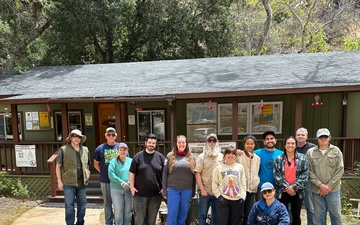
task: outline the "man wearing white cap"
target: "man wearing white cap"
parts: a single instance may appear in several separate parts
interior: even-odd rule
[[[308,150],[307,155],[309,162],[309,177],[311,184],[311,190],[313,194],[314,212],[314,224],[326,224],[327,209],[329,212],[332,225],[341,225],[341,193],[340,195],[341,178],[344,172],[343,155],[339,148],[331,144],[330,143],[331,136],[330,131],[326,128],[322,128],[317,131],[316,136],[318,141],[318,145]]]
[[[114,216],[112,207],[112,203],[110,187],[110,180],[108,176],[108,169],[111,159],[118,157],[118,145],[120,145],[116,141],[117,134],[115,128],[111,127],[107,127],[105,134],[106,142],[100,145],[95,149],[94,156],[94,167],[100,174],[100,185],[102,193],[104,203],[105,225],[113,225]]]
[[[57,158],[56,173],[58,185],[59,189],[64,191],[65,211],[65,220],[67,225],[74,225],[75,219],[75,215],[77,216],[77,220],[76,225],[82,225],[86,222],[84,220],[87,202],[86,195],[86,188],[90,175],[89,164],[90,166],[90,157],[88,148],[82,145],[86,141],[86,136],[82,134],[80,130],[75,129],[71,131],[66,139],[67,143],[66,145],[60,148]],[[75,214],[75,198],[77,203],[77,213]]]

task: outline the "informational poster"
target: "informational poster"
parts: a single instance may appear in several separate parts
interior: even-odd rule
[[[85,125],[88,126],[93,126],[93,119],[92,114],[85,114]]]
[[[43,127],[49,127],[49,113],[47,112],[41,112],[39,113],[40,115],[40,126]]]
[[[16,162],[16,166],[19,167],[37,167],[35,145],[15,145]]]
[[[39,113],[37,112],[25,112],[26,124],[26,129],[29,130],[40,130]]]
[[[203,152],[206,145],[206,143],[204,142],[199,142],[195,143],[189,143],[189,148],[191,152],[194,156],[195,158]],[[229,146],[230,145],[236,148],[236,142],[219,142],[219,145],[221,149],[221,152],[224,152],[225,148]]]

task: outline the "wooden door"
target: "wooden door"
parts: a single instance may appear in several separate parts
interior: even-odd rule
[[[99,139],[99,143],[103,143],[106,142],[105,133],[106,129],[109,127],[114,127],[117,131],[118,134],[119,132],[115,126],[115,108],[114,104],[98,104],[98,117]]]

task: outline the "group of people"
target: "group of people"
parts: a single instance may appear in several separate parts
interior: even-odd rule
[[[211,207],[211,225],[274,224],[290,224],[291,218],[293,225],[301,224],[300,214],[303,200],[307,211],[308,224],[326,224],[326,216],[328,210],[333,225],[341,224],[340,182],[344,169],[342,154],[338,147],[330,144],[331,135],[329,130],[325,128],[319,129],[316,134],[318,146],[307,142],[308,134],[306,128],[298,128],[295,137],[287,137],[284,142],[284,151],[276,149],[276,137],[274,132],[270,131],[263,133],[264,148],[256,149],[257,141],[253,135],[247,135],[244,139],[244,149],[240,150],[228,145],[222,154],[217,134],[208,134],[203,152],[195,158],[190,149],[185,135],[176,136],[176,145],[165,157],[156,150],[156,135],[149,134],[145,141],[145,149],[130,158],[127,144],[116,142],[117,132],[110,126],[105,132],[106,142],[97,147],[94,153],[94,168],[100,172],[100,183],[104,201],[105,224],[128,225],[132,223],[136,225],[155,225],[162,199],[166,201],[168,210],[167,225],[185,225],[192,197],[196,194],[196,183],[199,195],[198,216],[198,225],[207,225],[208,213]],[[86,187],[89,177],[90,158],[88,149],[81,144],[87,139],[79,130],[72,130],[67,138],[68,144],[62,147],[58,154],[56,170],[59,190],[64,190],[65,204],[65,220],[67,225],[73,225],[75,221],[75,198],[77,203],[77,225],[84,224],[86,204]]]

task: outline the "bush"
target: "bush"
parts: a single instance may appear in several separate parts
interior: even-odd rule
[[[26,185],[22,184],[21,180],[19,179],[13,178],[9,178],[7,175],[7,173],[1,172],[0,173],[0,195],[2,195],[8,197],[27,198],[29,197],[29,192]]]

